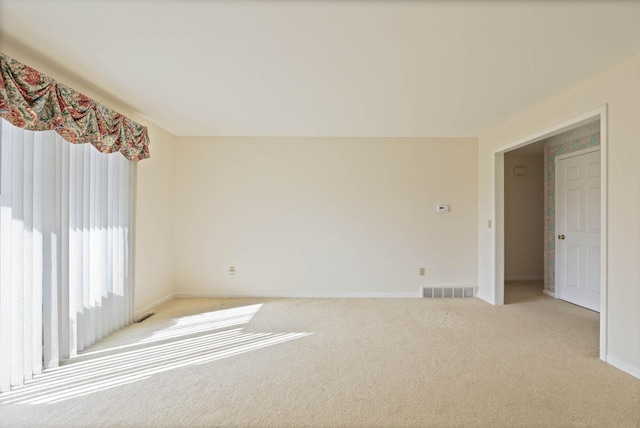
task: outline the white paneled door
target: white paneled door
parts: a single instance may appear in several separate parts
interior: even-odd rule
[[[556,285],[559,298],[595,311],[600,311],[601,215],[601,173],[600,150],[556,159]]]

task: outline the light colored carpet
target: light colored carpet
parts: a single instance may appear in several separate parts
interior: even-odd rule
[[[640,427],[640,381],[598,360],[598,314],[542,295],[534,284],[509,285],[506,292],[508,304],[497,308],[476,299],[190,299],[170,301],[143,323],[131,325],[93,346],[84,355],[10,393],[0,395],[0,426],[156,426],[391,427],[534,427],[549,426]]]

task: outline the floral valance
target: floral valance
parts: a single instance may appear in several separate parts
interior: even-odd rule
[[[106,153],[121,152],[128,160],[137,161],[149,157],[149,142],[147,128],[72,89],[0,52],[0,116],[18,127],[36,131],[53,130],[72,143],[91,143],[101,152]]]

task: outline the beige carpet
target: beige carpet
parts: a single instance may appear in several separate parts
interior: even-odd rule
[[[86,354],[12,392],[0,395],[0,426],[155,426],[392,427],[534,427],[549,426],[640,427],[640,381],[598,360],[598,314],[542,295],[535,284],[516,284],[507,288],[507,306],[495,307],[476,299],[196,299],[172,301],[157,310],[153,317],[118,332],[88,350]]]

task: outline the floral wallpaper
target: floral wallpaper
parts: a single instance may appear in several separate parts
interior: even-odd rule
[[[594,123],[585,125],[577,130],[572,130],[554,137],[550,138],[544,151],[545,173],[545,235],[544,239],[545,253],[544,290],[555,293],[555,160],[557,156],[600,145],[600,138],[599,121]]]

